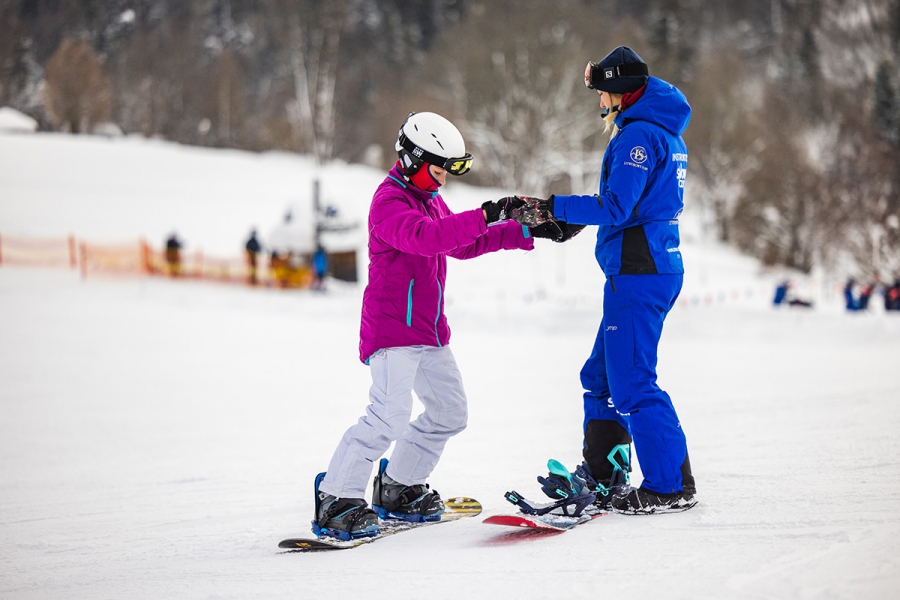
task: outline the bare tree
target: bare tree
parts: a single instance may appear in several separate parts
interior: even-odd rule
[[[341,38],[346,27],[348,16],[354,0],[336,0],[321,6],[309,1],[297,3],[288,20],[289,26],[287,48],[289,62],[293,79],[295,120],[298,135],[302,141],[302,149],[313,154],[320,163],[333,159],[336,128],[335,89]]]
[[[560,1],[549,14],[533,2],[481,5],[480,13],[448,31],[426,66],[427,93],[451,107],[480,165],[501,187],[544,196],[552,191],[589,192],[591,181],[598,182],[600,160],[605,142],[598,98],[583,86],[583,69],[589,59],[599,60],[605,48],[588,46],[586,32],[597,15],[578,2]],[[439,78],[428,79],[429,73],[441,73]]]
[[[47,106],[51,119],[59,126],[66,128],[74,134],[90,129],[93,124],[109,120],[111,112],[111,87],[96,53],[87,42],[66,38],[47,63],[45,74],[46,86],[45,90]]]
[[[727,48],[718,48],[703,59],[696,68],[694,79],[686,91],[692,108],[691,123],[684,136],[689,149],[689,171],[691,180],[697,179],[701,185],[691,186],[695,193],[694,197],[707,211],[713,221],[704,225],[715,227],[717,238],[722,241],[731,241],[730,230],[738,200],[743,190],[743,180],[753,171],[759,168],[759,156],[766,146],[763,132],[765,127],[764,100],[757,91],[762,87],[761,79],[748,73],[740,56]]]

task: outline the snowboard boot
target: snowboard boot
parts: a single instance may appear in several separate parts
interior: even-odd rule
[[[632,488],[623,494],[614,496],[611,501],[611,507],[616,513],[637,515],[680,512],[694,507],[697,503],[692,493],[684,491],[670,494],[654,492],[643,488]]]
[[[364,499],[348,498],[337,498],[319,490],[319,486],[326,473],[320,473],[315,480],[315,519],[312,523],[312,531],[319,538],[330,537],[345,541],[357,538],[377,536],[381,533],[377,515],[374,511],[370,509]]]
[[[630,488],[629,484],[631,468],[630,461],[630,444],[621,444],[614,447],[607,456],[607,460],[612,464],[612,472],[609,479],[598,480],[593,477],[590,467],[586,460],[575,469],[575,475],[586,481],[589,488],[597,494],[595,506],[602,510],[610,510],[613,497],[626,493]]]
[[[555,502],[547,505],[530,505],[520,496],[514,492],[507,493],[507,500],[519,506],[521,511],[527,514],[554,514],[579,517],[585,509],[595,502],[595,495],[585,480],[574,473],[570,473],[560,462],[554,459],[550,459],[547,464],[549,472],[547,477],[538,476],[537,480],[543,492]]]
[[[444,510],[444,505],[437,491],[431,490],[429,484],[419,484],[407,486],[393,480],[386,473],[388,459],[381,458],[378,473],[374,479],[372,504],[379,517],[383,519],[396,519],[411,522],[422,522],[439,521]]]

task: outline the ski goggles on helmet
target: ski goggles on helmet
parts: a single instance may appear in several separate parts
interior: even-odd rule
[[[401,147],[416,159],[442,168],[453,175],[459,176],[468,172],[471,168],[473,160],[473,156],[468,153],[465,156],[456,158],[446,158],[439,156],[420,147],[412,141],[401,131],[398,141]]]
[[[649,76],[649,69],[645,63],[622,63],[617,65],[607,66],[602,66],[593,62],[589,62],[585,69],[584,82],[586,87],[593,90],[602,90],[601,84],[607,81],[622,78],[636,76]]]

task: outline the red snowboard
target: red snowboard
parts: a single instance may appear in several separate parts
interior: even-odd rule
[[[496,515],[486,518],[482,523],[489,524],[527,528],[548,531],[565,531],[583,523],[588,522],[596,518],[608,514],[604,512],[593,515],[583,515],[580,517],[567,517],[555,515]]]

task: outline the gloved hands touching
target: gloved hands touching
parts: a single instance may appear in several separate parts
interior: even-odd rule
[[[486,223],[491,223],[511,218],[511,214],[514,209],[524,206],[525,202],[517,197],[513,196],[503,198],[497,201],[488,201],[482,204]]]
[[[535,227],[547,222],[555,220],[553,214],[553,203],[554,197],[552,194],[547,200],[543,199],[524,196],[515,197],[524,203],[514,208],[510,214],[510,218],[523,225],[531,227]]]
[[[482,204],[483,213],[487,224],[507,219],[511,219],[520,224],[530,227],[532,235],[537,238],[549,239],[559,243],[568,241],[584,229],[584,225],[571,225],[563,221],[556,220],[553,215],[553,204],[554,196],[552,195],[547,199],[523,196],[512,196],[503,198],[497,201],[488,201]]]

